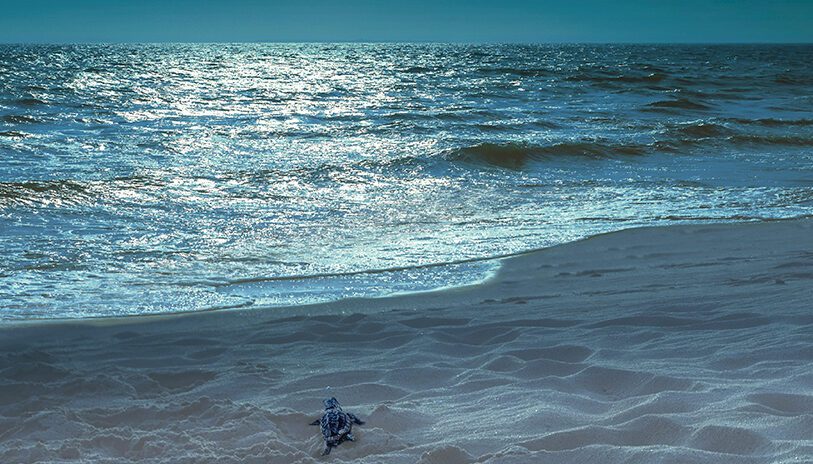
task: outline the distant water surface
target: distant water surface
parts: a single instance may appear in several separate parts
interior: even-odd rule
[[[483,258],[547,246],[621,228],[682,222],[759,220],[810,215],[813,204],[813,46],[507,46],[370,44],[264,44],[260,45],[158,45],[0,46],[0,319],[110,316],[253,306],[279,306],[467,284],[487,276],[495,264]]]

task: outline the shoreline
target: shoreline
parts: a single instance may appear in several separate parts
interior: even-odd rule
[[[333,396],[368,423],[353,430],[359,441],[340,445],[329,457],[334,461],[411,463],[652,462],[813,463],[813,315],[813,219],[632,228],[508,257],[490,280],[479,284],[434,291],[297,306],[295,314],[261,308],[128,317],[125,321],[71,320],[0,327],[0,459],[4,462],[243,462],[322,463],[320,437],[307,424],[318,414],[322,397]]]
[[[284,319],[293,315],[302,310],[306,311],[316,309],[329,314],[333,306],[344,308],[355,303],[379,306],[378,302],[424,295],[429,295],[475,288],[499,278],[506,264],[515,259],[528,255],[534,255],[562,247],[567,247],[605,236],[642,230],[710,226],[730,226],[742,224],[753,224],[802,221],[813,219],[810,215],[790,218],[774,218],[734,222],[707,222],[683,224],[640,226],[598,233],[568,242],[548,246],[492,256],[421,265],[359,271],[344,273],[331,273],[303,276],[261,277],[237,279],[232,283],[248,283],[275,280],[305,280],[312,278],[384,273],[449,266],[472,263],[490,262],[499,263],[484,278],[462,285],[421,290],[396,292],[377,296],[343,298],[335,300],[294,305],[266,306],[260,305],[240,305],[199,310],[143,314],[129,314],[117,316],[99,316],[76,318],[9,319],[0,321],[0,335],[4,330],[25,327],[67,326],[78,325],[105,326],[127,325],[152,322],[170,319],[203,316],[211,314],[228,313],[237,311],[278,313],[268,315],[278,319]]]

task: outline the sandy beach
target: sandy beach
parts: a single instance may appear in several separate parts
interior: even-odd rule
[[[484,284],[444,291],[285,309],[231,311],[181,316],[34,324],[6,324],[0,331],[0,462],[276,463],[348,462],[369,463],[813,463],[813,219],[771,222],[630,229],[505,259],[499,273]],[[333,396],[368,423],[354,429],[358,441],[341,445],[325,458],[317,428],[306,425],[319,416],[322,398]]]

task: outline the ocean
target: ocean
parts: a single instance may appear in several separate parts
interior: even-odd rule
[[[295,313],[301,305],[353,297],[373,297],[476,283],[492,275],[500,257],[626,228],[700,222],[755,221],[810,216],[813,206],[813,45],[534,45],[386,44],[146,44],[142,45],[0,45],[0,320],[102,317],[252,307]]]

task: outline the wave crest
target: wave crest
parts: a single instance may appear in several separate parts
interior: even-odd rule
[[[711,108],[708,105],[685,98],[679,98],[675,99],[663,100],[650,103],[646,105],[646,109],[651,111],[664,110],[677,110],[681,109],[694,110],[707,110]]]
[[[627,145],[615,144],[593,141],[583,141],[579,142],[565,142],[548,145],[535,145],[523,143],[482,143],[477,145],[450,150],[443,157],[450,161],[459,161],[482,164],[514,169],[521,169],[529,161],[546,159],[551,157],[566,156],[583,157],[597,159],[615,156],[638,156],[646,154],[647,150],[646,146],[633,144]]]

